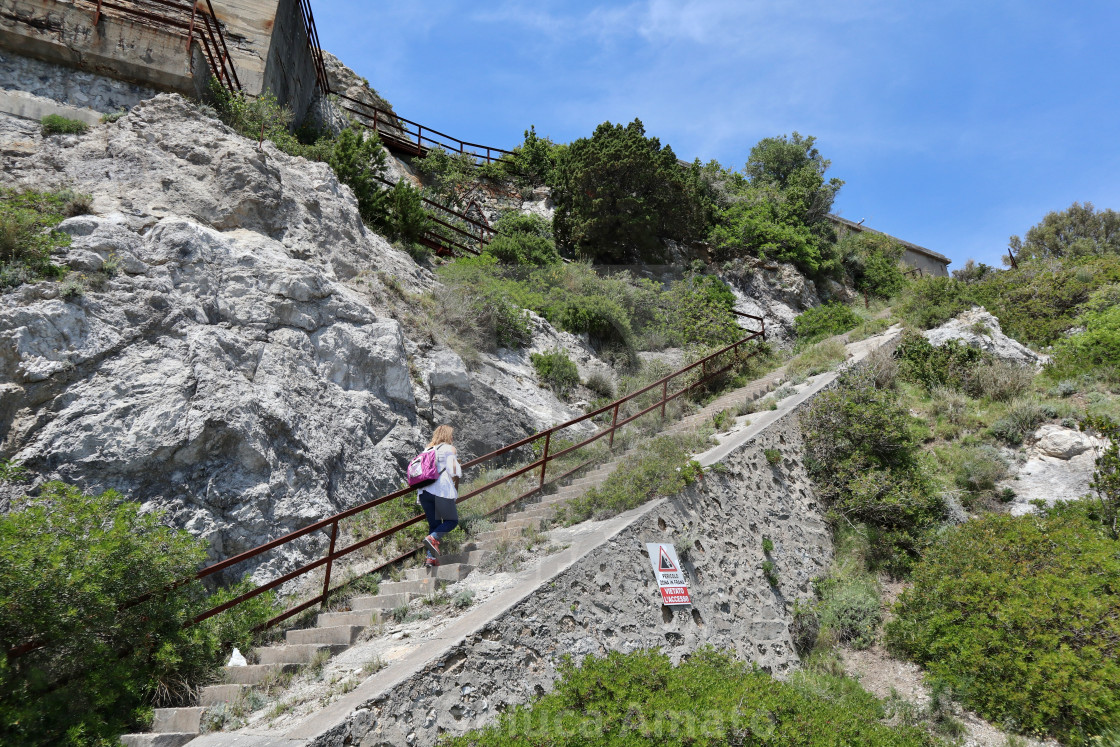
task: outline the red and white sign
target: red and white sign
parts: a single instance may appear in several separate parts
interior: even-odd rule
[[[646,546],[662,597],[664,605],[691,605],[691,601],[686,577],[681,568],[673,545],[661,543],[647,543]]]

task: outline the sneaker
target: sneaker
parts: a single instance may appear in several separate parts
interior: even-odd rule
[[[439,542],[433,536],[429,535],[424,538],[423,543],[424,545],[434,556],[438,558],[440,554],[439,549]]]
[[[438,567],[440,563],[439,558],[426,558],[424,565],[429,568],[434,567]]]

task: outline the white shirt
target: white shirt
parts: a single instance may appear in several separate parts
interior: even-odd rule
[[[437,467],[441,475],[435,482],[420,489],[435,496],[453,499],[458,499],[458,493],[452,478],[462,476],[462,470],[453,447],[447,444],[439,444],[435,449],[437,460]]]

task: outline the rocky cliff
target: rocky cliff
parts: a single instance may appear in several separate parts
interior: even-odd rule
[[[210,540],[213,558],[228,556],[398,486],[404,462],[422,445],[436,420],[459,427],[467,456],[481,454],[574,414],[572,408],[536,385],[526,351],[482,354],[470,371],[454,352],[425,339],[410,340],[385,301],[390,293],[423,293],[439,286],[434,277],[361,223],[354,197],[326,165],[288,156],[265,143],[245,139],[179,96],[161,95],[83,136],[42,136],[21,122],[6,122],[0,129],[3,187],[72,190],[93,195],[93,214],[69,219],[59,227],[73,237],[70,248],[55,260],[71,267],[70,283],[42,282],[5,290],[0,299],[0,458],[20,460],[42,480],[60,478],[92,490],[115,489],[153,509],[165,509],[174,523]],[[533,349],[565,346],[583,366],[598,365],[582,342],[537,320]],[[275,575],[301,558],[297,551],[256,568],[257,579]],[[0,504],[35,485],[9,486]]]

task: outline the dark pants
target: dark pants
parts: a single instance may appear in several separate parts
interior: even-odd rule
[[[423,490],[419,494],[419,501],[425,513],[429,527],[429,533],[437,541],[454,529],[458,524],[457,508],[454,499],[445,498],[433,495]],[[430,550],[427,557],[434,557]]]

